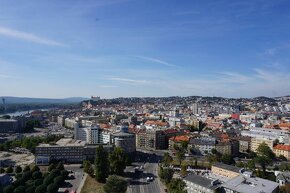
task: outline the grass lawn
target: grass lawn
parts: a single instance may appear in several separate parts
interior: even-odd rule
[[[104,184],[98,182],[93,178],[88,175],[83,187],[81,191],[81,193],[104,193],[103,188],[103,186]]]

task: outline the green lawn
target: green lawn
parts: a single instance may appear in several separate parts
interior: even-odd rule
[[[103,188],[103,186],[104,184],[98,182],[93,178],[88,175],[83,187],[81,191],[81,193],[104,193]]]

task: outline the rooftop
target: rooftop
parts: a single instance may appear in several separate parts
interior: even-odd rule
[[[57,146],[62,147],[72,147],[85,146],[85,141],[78,140],[74,140],[70,138],[63,138],[61,139],[54,144],[41,144],[36,147],[59,147]]]
[[[234,166],[221,163],[220,164],[219,162],[212,165],[213,166],[227,170],[232,171],[238,173],[240,173],[240,170],[243,169],[235,166]]]
[[[257,192],[272,192],[277,188],[279,184],[275,182],[256,177],[246,177],[242,175],[240,175],[230,180],[223,184],[222,183],[222,187],[224,187],[234,191],[242,193]]]
[[[215,181],[204,177],[203,177],[193,174],[192,174],[187,176],[183,179],[186,181],[192,182],[206,188],[214,190],[218,188],[218,187],[219,186],[214,183],[213,182]]]

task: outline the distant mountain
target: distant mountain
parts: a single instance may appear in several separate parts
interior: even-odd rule
[[[4,97],[6,105],[7,104],[22,104],[43,103],[50,104],[67,103],[76,103],[80,102],[84,100],[87,100],[87,98],[79,97],[73,97],[61,99],[57,99],[43,98],[38,98],[20,97],[4,96],[0,96],[0,104],[2,104],[2,100]]]

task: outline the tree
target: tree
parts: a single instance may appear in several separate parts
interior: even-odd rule
[[[63,177],[61,176],[59,176],[54,179],[54,184],[58,185],[56,186],[61,186],[65,181]]]
[[[108,173],[109,168],[108,159],[108,155],[106,151],[104,149],[102,145],[99,145],[96,150],[95,167],[95,177],[98,182],[105,182],[109,172]]]
[[[14,189],[13,193],[21,193],[25,192],[25,186],[18,186],[18,187]]]
[[[69,173],[67,170],[62,170],[61,172],[61,176],[65,179],[68,177]]]
[[[110,175],[112,176],[109,176],[107,181],[103,188],[106,193],[125,193],[127,189],[127,186],[128,184],[126,180],[122,178],[115,175]]]
[[[3,193],[13,193],[13,192],[15,188],[13,185],[9,185],[5,187],[4,186]]]
[[[272,164],[272,160],[268,157],[264,156],[257,156],[259,157],[255,158],[255,160],[262,168],[264,177],[266,174],[266,166],[270,164]]]
[[[5,169],[1,167],[0,170],[0,174],[5,173]]]
[[[33,171],[32,177],[34,180],[39,179],[43,178],[42,177],[42,173],[39,171],[35,171],[34,173]]]
[[[56,184],[53,183],[48,185],[46,191],[47,189],[47,193],[57,193],[58,187]]]
[[[166,168],[160,167],[159,170],[159,176],[162,181],[166,183],[166,184],[170,182],[173,176],[174,172],[174,170],[170,168]]]
[[[35,193],[42,193],[46,192],[46,185],[42,184],[43,185],[39,185],[37,188],[36,186]]]
[[[254,159],[249,161],[248,160],[247,167],[247,168],[253,171],[254,171],[256,167],[255,164],[255,160]]]
[[[51,170],[56,169],[56,165],[52,163],[51,163],[48,168],[48,171],[53,171]]]
[[[186,186],[186,183],[181,179],[180,179],[174,178],[176,179],[172,179],[170,183],[169,183],[167,187],[168,187],[170,193],[187,193],[186,188],[185,190]]]
[[[13,168],[10,166],[6,169],[6,173],[13,173]]]
[[[112,174],[121,175],[123,174],[124,170],[126,167],[126,155],[123,149],[119,147],[117,147],[109,154],[110,170],[110,171]]]
[[[185,158],[185,154],[184,151],[179,150],[179,151],[176,152],[176,157],[179,163],[179,165],[180,167],[182,162]]]
[[[223,156],[222,154],[221,161],[222,163],[230,165],[234,164],[235,162],[233,158],[230,154],[224,154]]]
[[[258,155],[267,157],[272,160],[275,158],[275,155],[269,146],[264,142],[262,143],[258,146],[257,151]]]
[[[59,162],[56,167],[56,169],[60,170],[64,170],[64,166],[62,162]]]
[[[90,161],[86,160],[84,160],[83,163],[84,172],[88,173],[89,169],[90,169],[91,165]]]
[[[186,176],[187,172],[187,166],[184,164],[182,164],[181,167],[181,174],[182,176]]]
[[[166,154],[165,152],[162,159],[162,163],[165,167],[169,167],[173,160],[173,159],[167,151]]]
[[[23,172],[25,172],[30,171],[30,167],[27,165],[26,165],[23,170]]]
[[[34,165],[31,170],[34,174],[35,171],[40,171],[40,168],[38,166]]]
[[[217,151],[214,147],[212,150],[211,148],[211,153],[214,154],[218,153],[217,152]]]
[[[17,165],[19,166],[16,166],[15,170],[15,174],[16,172],[17,174],[22,172],[22,170],[21,166]]]
[[[53,183],[54,177],[56,176],[50,175],[48,176],[44,179],[43,184],[47,186],[52,183]]]
[[[42,183],[43,185],[43,179],[38,179],[34,180],[34,186],[37,187],[41,185]]]
[[[181,147],[186,153],[188,146],[189,142],[187,141],[181,141]]]
[[[35,193],[35,187],[34,186],[30,186],[26,188],[25,193]]]

